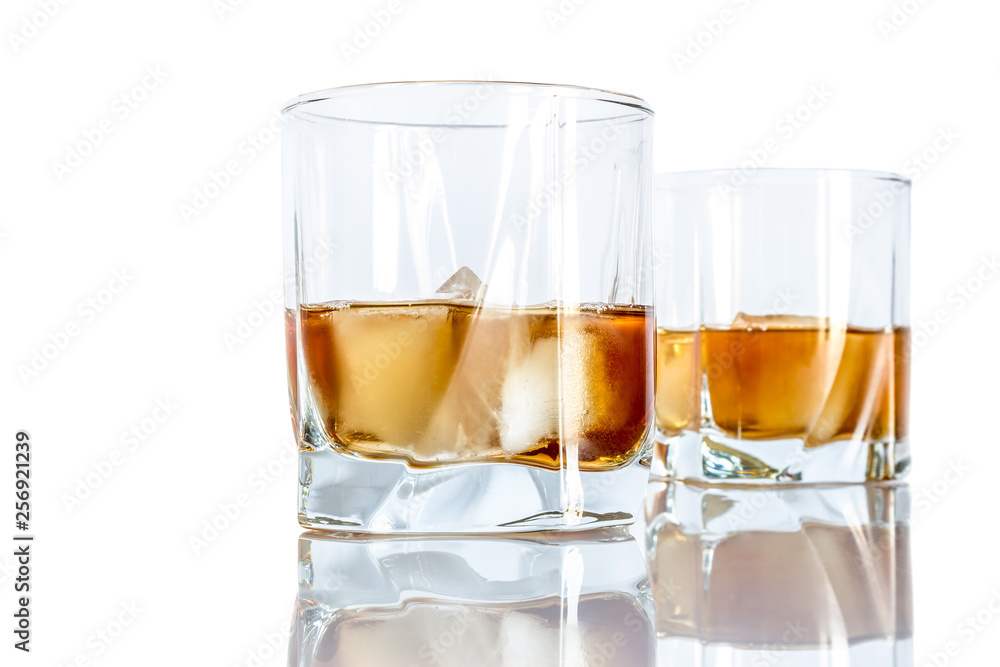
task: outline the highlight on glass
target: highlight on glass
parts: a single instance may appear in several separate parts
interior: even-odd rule
[[[748,174],[740,171],[675,173],[658,177],[656,187],[656,234],[670,243],[668,268],[658,272],[657,317],[657,450],[654,472],[686,479],[765,482],[850,482],[895,478],[905,473],[910,463],[908,428],[909,347],[909,182],[898,175],[868,171],[764,169]]]
[[[635,97],[569,86],[489,82],[418,82],[356,86],[303,95],[284,109],[285,258],[292,280],[286,282],[286,325],[292,416],[300,448],[300,522],[308,527],[384,532],[485,532],[588,527],[632,522],[639,510],[651,452],[653,412],[653,358],[651,111]]]

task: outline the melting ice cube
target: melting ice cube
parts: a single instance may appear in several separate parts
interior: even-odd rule
[[[435,294],[452,299],[481,299],[488,288],[468,266],[463,266],[453,274],[436,290]]]
[[[531,350],[523,359],[513,358],[504,378],[501,397],[500,432],[501,445],[505,454],[510,455],[521,453],[537,448],[541,441],[558,437],[559,427],[559,387],[558,342],[555,337],[538,340]]]
[[[501,623],[498,640],[501,656],[500,667],[520,667],[532,665],[584,664],[579,638],[583,634],[574,624],[567,634],[566,646],[560,646],[564,633],[558,628],[549,627],[536,615],[511,610],[505,614]]]

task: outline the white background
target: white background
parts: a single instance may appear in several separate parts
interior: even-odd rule
[[[900,171],[913,179],[912,322],[918,343],[913,376],[915,659],[920,667],[952,640],[961,648],[951,665],[993,665],[999,648],[1000,618],[965,641],[957,625],[981,608],[1000,585],[996,534],[999,280],[985,262],[1000,251],[996,207],[1000,4],[986,0],[844,0],[824,3],[783,0],[675,2],[589,0],[577,4],[540,1],[402,0],[388,25],[349,59],[342,48],[388,0],[349,2],[237,0],[143,3],[120,0],[49,1],[49,18],[38,0],[6,0],[0,18],[0,306],[4,315],[0,345],[1,543],[13,532],[13,438],[16,429],[29,429],[34,446],[34,650],[29,657],[11,649],[13,598],[8,547],[0,547],[0,664],[61,665],[83,656],[98,665],[240,665],[265,634],[288,622],[295,593],[295,474],[291,461],[280,309],[268,300],[281,281],[279,142],[266,128],[284,101],[303,91],[370,81],[465,78],[573,83],[637,94],[655,108],[657,171],[738,166],[770,137],[779,141],[766,166],[853,167]],[[100,656],[89,637],[133,601],[141,607],[137,620]],[[190,538],[242,493],[250,502],[218,537],[196,552]],[[241,170],[198,214],[185,220],[180,210],[232,159]],[[117,449],[122,458],[89,497],[68,507],[66,498]],[[22,376],[34,353],[75,323],[77,332],[33,377]],[[153,415],[158,399],[178,407],[133,449],[121,438]],[[792,134],[778,126],[820,87],[830,94]],[[56,166],[104,121],[101,141],[69,173]],[[225,341],[259,308],[263,323],[235,347]],[[691,39],[704,43],[688,64],[677,61]],[[116,271],[128,275],[123,290],[104,294]],[[947,321],[922,338],[917,332],[937,314]],[[86,300],[111,297],[93,314]],[[956,289],[979,289],[966,300]],[[725,9],[728,24],[713,24]]]

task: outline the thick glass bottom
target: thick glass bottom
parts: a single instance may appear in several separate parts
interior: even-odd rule
[[[807,445],[803,439],[750,440],[731,437],[711,427],[703,427],[699,433],[687,432],[671,437],[658,436],[654,451],[652,470],[655,477],[730,483],[848,483],[898,479],[906,474],[910,464],[910,449],[907,441],[878,441],[842,440],[819,446]]]
[[[649,474],[649,448],[627,465],[613,470],[597,471],[562,469],[554,470],[519,464],[484,462],[417,468],[400,461],[364,459],[328,449],[300,452],[299,473],[300,493],[298,511],[300,525],[313,529],[380,533],[502,533],[560,529],[577,530],[632,523],[638,515]]]
[[[707,667],[753,667],[776,665],[791,667],[833,667],[844,665],[863,667],[903,667],[913,665],[913,639],[899,639],[874,638],[862,642],[817,648],[784,645],[745,647],[703,642],[697,639],[674,637],[666,638],[660,637],[657,643],[657,666],[700,665]]]

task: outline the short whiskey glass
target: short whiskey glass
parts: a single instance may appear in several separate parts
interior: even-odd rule
[[[488,532],[591,527],[632,522],[638,512],[648,471],[652,437],[653,380],[651,112],[639,98],[577,87],[481,81],[375,84],[329,90],[296,98],[284,109],[285,257],[294,281],[286,284],[286,326],[293,421],[300,448],[299,522],[308,527],[372,532]]]
[[[735,482],[854,482],[895,478],[905,473],[911,460],[907,435],[909,368],[909,182],[896,174],[845,170],[763,169],[755,171],[719,171],[667,174],[656,181],[656,234],[672,242],[668,253],[677,260],[660,273],[657,298],[657,473],[678,478]],[[700,326],[691,327],[692,315],[678,305],[696,301]]]

